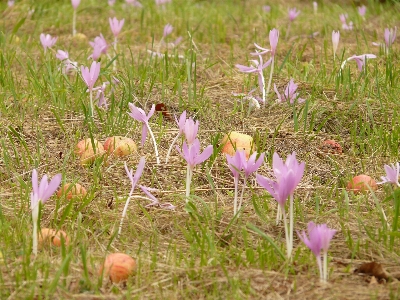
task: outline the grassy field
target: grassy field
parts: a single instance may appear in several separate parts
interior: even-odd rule
[[[346,1],[319,1],[317,12],[310,1],[278,1],[236,0],[224,1],[176,0],[159,6],[152,0],[143,0],[141,8],[118,0],[112,7],[104,0],[82,0],[76,11],[76,35],[72,36],[73,8],[68,0],[17,0],[10,8],[4,0],[0,7],[0,299],[396,299],[400,298],[399,236],[398,224],[400,197],[395,185],[381,184],[376,191],[356,194],[346,189],[349,179],[363,173],[379,182],[385,174],[384,165],[399,161],[400,131],[400,49],[398,39],[387,49],[372,42],[384,43],[384,29],[399,26],[400,4],[395,2],[363,1],[367,9],[365,16],[359,14],[357,6]],[[284,225],[275,223],[277,202],[257,181],[254,174],[248,178],[242,209],[233,216],[234,182],[220,143],[223,135],[233,130],[252,136],[259,153],[265,152],[265,161],[256,173],[271,177],[272,156],[276,152],[284,159],[295,150],[299,162],[305,162],[304,175],[294,194],[294,237],[292,258],[287,260]],[[70,200],[54,195],[39,208],[40,227],[66,231],[70,240],[59,247],[40,244],[37,256],[32,254],[31,177],[34,168],[40,176],[62,174],[62,182],[80,183],[89,191],[84,198]],[[166,164],[167,150],[179,130],[175,120],[184,110],[200,124],[198,135],[202,149],[213,144],[212,156],[194,169],[189,201],[185,202],[186,162],[174,147]],[[269,33],[274,27],[280,32],[276,51],[272,84],[264,105],[249,112],[247,100],[233,95],[254,90],[253,96],[260,96],[257,75],[241,73],[235,64],[250,66],[255,43],[269,49]],[[130,137],[137,143],[138,152],[125,157],[100,157],[91,165],[82,166],[74,148],[80,140],[88,138],[102,142],[114,135]],[[310,220],[337,230],[329,250],[329,280],[321,283],[315,257],[295,233],[306,229]],[[109,45],[108,53],[100,56],[101,70],[95,86],[112,81],[105,91],[108,108],[95,106],[92,117],[87,87],[81,76],[81,67],[92,65],[90,42],[101,33]],[[107,254],[124,252],[136,260],[136,271],[127,281],[116,284],[98,274]],[[138,184],[149,187],[160,202],[176,205],[174,210],[145,206],[150,203],[139,188],[135,188],[119,237],[118,232],[122,212],[131,188],[123,163],[135,171],[142,156],[147,162]],[[128,103],[133,103],[147,113],[153,104],[164,104],[170,114],[155,113],[149,121],[158,147],[161,163],[157,164],[151,137],[141,146],[142,124],[130,117]],[[291,78],[298,86],[299,97],[306,100],[302,103],[277,103],[273,85],[282,93]],[[381,277],[355,272],[364,262],[378,262],[390,275]],[[115,52],[108,17],[125,18]],[[57,50],[64,50],[79,67],[68,75],[63,72],[64,63],[55,57]],[[341,154],[326,153],[321,145],[327,139],[338,141],[344,150]],[[354,59],[340,67],[350,56],[374,53],[360,72]],[[42,32],[58,38],[55,45],[45,51],[39,37]],[[340,42],[334,59],[332,45],[332,30],[340,30]],[[288,8],[296,8],[302,12],[291,23],[288,17]],[[344,30],[339,15],[348,13],[346,26],[353,22],[353,30]],[[164,25],[173,25],[173,31],[163,38]],[[268,84],[270,66],[262,70]],[[183,40],[175,46],[173,42],[180,36]],[[163,55],[150,55],[150,50]],[[264,62],[271,56],[265,53]]]

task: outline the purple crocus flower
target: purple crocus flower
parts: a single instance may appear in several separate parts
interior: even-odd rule
[[[40,33],[40,40],[45,52],[46,52],[47,48],[51,48],[56,43],[57,39],[57,37],[51,37],[51,35],[42,33],[41,35]]]
[[[64,65],[63,70],[62,70],[64,74],[68,74],[67,75],[72,73],[72,71],[77,70],[78,66],[77,62],[74,62],[69,59],[69,55],[67,51],[59,50],[58,50],[56,54],[56,58],[62,61],[63,65]]]
[[[271,11],[271,7],[269,5],[266,5],[262,6],[262,8],[264,12],[269,13]]]
[[[196,139],[196,138],[198,131],[199,126],[199,122],[197,119],[195,123],[192,118],[190,118],[185,121],[184,129],[184,133],[189,146],[191,146],[194,142]]]
[[[39,184],[38,181],[38,176],[37,171],[35,168],[32,172],[32,190],[30,197],[31,208],[32,212],[33,230],[33,244],[32,251],[35,256],[37,255],[37,249],[38,241],[37,236],[39,216],[39,202],[45,203],[54,193],[60,185],[62,177],[60,174],[55,175],[49,183],[47,175],[44,175]]]
[[[145,140],[146,140],[149,126],[148,122],[150,118],[151,118],[155,111],[155,105],[153,104],[150,111],[149,112],[147,116],[143,109],[136,107],[133,103],[129,103],[128,105],[130,109],[131,112],[127,114],[130,116],[134,119],[142,123],[143,123],[142,128],[142,137],[141,144],[143,147]]]
[[[300,11],[299,11],[295,8],[291,8],[293,9],[289,9],[288,14],[289,19],[292,23],[294,21],[300,13]]]
[[[381,177],[382,181],[377,183],[378,184],[390,183],[394,184],[399,187],[400,187],[399,179],[400,171],[400,164],[398,161],[396,164],[386,165],[384,165],[384,167],[386,175]]]
[[[43,204],[50,198],[60,185],[61,181],[61,174],[55,175],[49,183],[47,179],[47,175],[45,174],[38,185],[38,174],[35,168],[32,172],[32,188],[33,190],[31,194],[31,207],[32,211],[38,204],[40,200]]]
[[[90,69],[87,67],[81,66],[81,69],[82,77],[88,88],[89,92],[92,92],[94,85],[98,78],[100,73],[100,69],[101,63],[97,63],[96,61],[93,61],[91,66]]]
[[[139,184],[140,189],[144,192],[151,202],[151,203],[145,206],[145,208],[156,207],[163,208],[161,209],[173,210],[177,207],[175,206],[170,203],[160,203],[158,199],[153,195],[150,192],[150,190],[155,190],[157,189],[152,189],[148,187],[140,185]]]
[[[265,83],[264,79],[263,70],[264,69],[270,65],[272,61],[272,57],[266,62],[263,65],[263,60],[261,54],[259,54],[259,61],[255,60],[251,60],[249,61],[253,64],[250,67],[238,64],[234,66],[240,70],[238,71],[249,74],[252,73],[256,73],[258,76],[258,80],[260,91],[262,92],[263,96],[262,100],[265,104]]]
[[[11,7],[14,6],[15,2],[14,0],[8,0],[7,5],[9,6],[7,7]]]
[[[358,12],[360,16],[364,17],[366,13],[367,8],[365,7],[367,6],[363,5],[359,7],[358,8]]]
[[[198,139],[195,139],[192,145],[190,146],[184,142],[182,148],[182,152],[177,145],[176,149],[186,161],[191,170],[194,170],[195,166],[202,163],[206,160],[212,155],[213,151],[213,146],[211,145],[207,146],[201,154],[200,151],[200,143]]]
[[[89,43],[93,49],[93,53],[90,57],[94,60],[98,60],[101,55],[102,54],[106,54],[109,46],[106,41],[103,35],[101,33],[100,36],[95,37],[94,41],[92,42],[91,40]]]
[[[72,4],[74,10],[76,10],[78,7],[81,1],[82,0],[71,0],[71,4]]]
[[[123,221],[126,215],[128,206],[134,190],[136,186],[136,185],[140,178],[143,172],[145,165],[145,157],[141,157],[135,173],[134,175],[133,173],[133,169],[129,169],[125,161],[124,166],[124,167],[131,184],[131,189],[128,197],[125,204],[120,222],[118,233],[118,237],[119,236],[122,230]]]
[[[243,161],[243,166],[244,174],[246,179],[260,167],[264,161],[265,153],[261,153],[258,159],[256,159],[257,157],[257,152],[254,152],[249,158],[246,162],[246,160]]]
[[[308,232],[309,238],[304,231],[301,233],[297,232],[299,237],[314,254],[316,256],[317,262],[319,269],[320,274],[320,278],[323,282],[327,280],[327,253],[329,248],[330,242],[337,230],[329,229],[326,224],[317,225],[313,222],[308,222]],[[321,250],[323,251],[324,261],[323,266],[321,263]]]
[[[297,161],[295,152],[288,156],[285,163],[276,152],[273,156],[273,171],[276,181],[272,179],[256,174],[257,182],[269,192],[275,199],[279,205],[278,207],[277,222],[279,221],[281,215],[283,215],[287,248],[287,255],[290,259],[293,247],[293,194],[304,173],[305,164],[304,162],[300,163]],[[290,195],[290,205],[289,209],[290,221],[290,228],[288,229],[285,211],[285,203]]]
[[[298,85],[294,83],[293,79],[291,79],[285,89],[284,93],[280,94],[276,86],[276,84],[274,84],[274,90],[276,94],[278,97],[277,102],[280,103],[289,102],[290,104],[294,104],[296,100],[298,102],[296,103],[301,103],[305,101],[306,100],[302,98],[298,98],[298,93],[296,93],[296,91],[298,87]]]
[[[338,46],[340,38],[340,32],[338,31],[332,31],[332,42],[333,46],[334,58],[335,60],[336,54],[336,53]]]
[[[165,25],[163,32],[163,36],[164,38],[168,36],[168,35],[172,33],[173,29],[173,26],[170,24],[166,24],[168,25]]]
[[[236,215],[238,208],[238,185],[239,181],[240,171],[242,171],[244,166],[246,163],[246,157],[244,151],[245,150],[241,150],[237,149],[233,157],[227,154],[226,153],[226,157],[229,169],[230,169],[234,177],[235,194],[234,195],[234,215]]]
[[[118,19],[114,17],[115,18],[109,18],[110,27],[113,34],[115,38],[118,36],[124,24],[124,19],[123,19],[119,21]],[[104,41],[105,43],[105,40]]]
[[[396,26],[394,29],[385,28],[384,35],[385,43],[388,49],[392,44],[393,44],[396,38],[397,28]]]
[[[254,44],[257,49],[261,51],[259,52],[254,52],[250,54],[252,55],[257,55],[257,56],[265,54],[269,52],[271,52],[271,56],[274,57],[276,53],[276,50],[279,39],[279,31],[275,28],[270,31],[269,36],[270,45],[271,49],[264,48],[255,43]]]
[[[98,104],[97,102],[98,107],[100,107],[105,106],[103,107],[107,110],[108,108],[107,99],[105,96],[105,92],[107,85],[111,84],[107,81],[108,82],[103,82],[102,85],[94,88],[93,87],[93,91],[97,91],[97,96],[96,94],[95,100],[98,100]]]
[[[348,25],[347,23],[347,19],[348,15],[346,14],[340,14],[339,17],[342,24],[342,28],[345,30],[352,30],[353,28],[353,22],[350,21]]]
[[[365,64],[366,59],[376,58],[376,55],[372,54],[364,54],[360,55],[354,55],[344,60],[340,68],[342,70],[344,67],[347,61],[354,60],[356,61],[359,71],[362,71]]]

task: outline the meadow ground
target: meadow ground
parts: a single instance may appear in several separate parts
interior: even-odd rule
[[[151,0],[142,0],[143,8],[117,1],[112,7],[104,0],[83,0],[77,9],[76,28],[79,35],[72,38],[72,7],[70,1],[23,0],[10,7],[1,1],[0,47],[0,299],[366,299],[399,299],[399,196],[391,184],[383,184],[375,191],[359,194],[346,190],[347,182],[355,175],[366,174],[378,181],[385,175],[384,164],[397,163],[400,138],[399,116],[400,70],[398,38],[387,51],[371,42],[384,43],[384,29],[400,25],[400,4],[391,2],[364,1],[367,11],[363,18],[353,2],[319,1],[317,12],[310,1],[211,1],[177,0],[158,6]],[[329,250],[329,281],[321,283],[315,258],[295,233],[292,260],[286,259],[284,225],[275,223],[277,201],[250,176],[244,195],[244,206],[235,219],[233,213],[234,186],[232,174],[221,151],[220,142],[222,135],[232,130],[251,135],[258,150],[267,154],[258,174],[269,176],[274,151],[284,158],[295,150],[299,161],[306,162],[304,175],[294,194],[295,230],[306,230],[308,222],[324,223],[337,230]],[[168,164],[164,163],[169,146],[179,130],[174,119],[158,112],[149,120],[159,148],[161,164],[157,165],[151,138],[140,148],[141,124],[127,115],[130,101],[148,112],[152,104],[164,103],[172,116],[185,111],[200,122],[199,137],[203,149],[211,143],[214,147],[213,156],[194,170],[189,204],[185,203],[186,163],[176,150],[172,151]],[[89,192],[84,198],[70,201],[53,196],[40,208],[40,226],[64,230],[70,236],[70,243],[61,247],[41,246],[36,257],[32,255],[31,174],[35,167],[40,176],[61,173],[63,182],[80,182]],[[235,64],[249,65],[254,42],[269,49],[269,33],[274,27],[280,31],[272,82],[281,92],[292,77],[298,85],[298,92],[304,103],[277,103],[273,88],[267,96],[266,105],[248,113],[248,103],[232,95],[258,88],[257,76],[240,73]],[[125,18],[125,23],[118,38],[117,58],[111,47],[101,58],[101,72],[95,87],[115,77],[120,83],[106,89],[108,109],[95,107],[93,119],[89,113],[89,93],[79,71],[63,75],[63,63],[56,58],[56,50],[65,50],[79,66],[90,66],[92,49],[88,43],[101,33],[110,44],[114,39],[108,21],[109,17]],[[132,137],[138,145],[138,152],[122,158],[97,159],[92,166],[82,166],[74,150],[78,141],[87,138],[103,141],[114,135]],[[123,162],[135,170],[141,156],[146,158],[145,170],[138,183],[158,190],[153,192],[160,202],[176,205],[175,210],[145,207],[149,202],[142,198],[132,198],[119,238],[117,232],[123,208],[131,187]],[[113,284],[97,272],[108,253],[123,252],[136,259],[137,270],[125,283]],[[372,261],[381,264],[389,274],[373,276],[355,272],[362,264]],[[359,71],[354,61],[348,61],[341,72],[340,67],[345,58],[366,53],[377,55]],[[179,35],[184,39],[174,48],[159,43],[167,22],[175,28],[164,42],[173,42]],[[334,139],[342,145],[343,154],[326,153],[321,145],[326,139]],[[38,37],[42,32],[58,38],[56,44],[45,52]],[[334,61],[332,46],[332,30],[340,30],[339,46]],[[353,30],[343,30],[339,14],[348,13],[347,22],[353,22]],[[288,28],[288,9],[294,7],[301,11]],[[172,56],[150,56],[147,50],[158,51]],[[137,187],[133,196],[145,196]],[[263,73],[269,78],[270,66]]]

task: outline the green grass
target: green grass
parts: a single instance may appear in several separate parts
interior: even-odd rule
[[[311,299],[396,299],[400,296],[395,282],[368,287],[368,277],[352,273],[362,262],[377,261],[394,274],[399,271],[399,191],[388,185],[380,186],[378,190],[361,195],[346,191],[346,184],[353,176],[364,173],[379,181],[384,174],[383,165],[398,162],[400,130],[398,118],[400,85],[399,42],[395,41],[388,54],[371,42],[383,42],[383,29],[395,27],[400,11],[399,4],[368,0],[366,19],[359,17],[355,3],[319,2],[318,14],[314,15],[311,3],[272,1],[270,13],[264,13],[260,1],[196,1],[174,0],[163,8],[148,0],[142,0],[143,8],[131,7],[120,1],[110,8],[105,1],[83,0],[77,11],[77,31],[86,36],[72,38],[72,7],[69,1],[17,1],[13,8],[1,3],[0,44],[0,299],[67,299],[71,298],[116,299],[255,299],[272,297]],[[314,256],[294,234],[293,261],[286,260],[285,235],[282,225],[275,225],[276,201],[257,184],[253,175],[248,181],[240,214],[233,218],[233,179],[219,143],[223,135],[233,130],[252,135],[259,152],[266,152],[265,162],[258,172],[265,176],[269,174],[274,151],[284,157],[296,150],[298,159],[306,163],[305,174],[295,194],[295,230],[305,230],[309,221],[324,223],[337,230],[330,249],[329,285],[320,284]],[[199,138],[203,149],[210,143],[215,147],[212,157],[194,170],[190,201],[185,203],[186,162],[173,149],[168,165],[164,164],[166,153],[177,132],[176,122],[157,112],[150,120],[160,152],[161,165],[156,164],[152,142],[148,138],[144,147],[140,147],[141,125],[127,115],[129,101],[148,111],[152,104],[164,103],[172,114],[178,115],[185,110],[200,122]],[[291,77],[299,86],[300,97],[307,99],[306,104],[275,104],[275,93],[271,91],[265,108],[248,113],[248,107],[231,93],[246,93],[257,86],[257,76],[239,73],[234,64],[248,65],[254,42],[268,48],[268,32],[278,27],[280,34],[272,83],[282,92]],[[107,18],[114,17],[126,20],[118,41],[118,57],[111,51],[101,57],[101,73],[96,86],[115,77],[121,82],[107,87],[109,110],[95,107],[94,119],[90,118],[89,95],[79,74],[65,75],[59,70],[60,62],[55,56],[57,49],[68,50],[71,60],[89,67],[90,42],[102,32],[109,44],[113,39]],[[89,192],[84,198],[70,201],[52,196],[40,210],[40,226],[66,231],[70,239],[69,245],[40,247],[38,257],[32,256],[32,225],[30,205],[31,173],[35,167],[40,176],[62,174],[63,182],[80,182]],[[139,152],[128,157],[96,160],[92,166],[82,167],[74,149],[79,140],[89,138],[101,141],[112,135],[130,136],[138,144]],[[146,156],[146,166],[139,183],[157,189],[156,196],[161,202],[176,204],[176,211],[145,208],[146,200],[132,197],[120,238],[116,234],[130,185],[123,164],[135,170],[140,156]],[[136,273],[123,284],[113,284],[97,272],[108,253],[123,252],[137,259]],[[181,35],[184,41],[174,49],[161,49],[166,58],[150,57],[146,50],[156,50],[167,22],[175,28],[165,42],[171,42]],[[372,52],[378,58],[368,60],[364,72],[359,72],[354,61],[349,61],[340,74],[340,65],[347,57]],[[325,139],[335,139],[344,147],[341,155],[324,154],[319,147]],[[39,40],[42,31],[58,37],[56,45],[45,54]],[[302,12],[292,25],[287,40],[287,8],[296,7]],[[338,15],[346,12],[354,25],[354,31],[342,31]],[[332,57],[331,32],[339,29],[341,35],[336,60]],[[137,186],[134,195],[144,196]],[[319,35],[310,39],[309,34],[318,31]],[[113,71],[113,59],[117,60],[117,70]]]

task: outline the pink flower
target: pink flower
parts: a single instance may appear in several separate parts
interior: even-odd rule
[[[105,91],[108,84],[109,86],[109,82],[107,81],[108,82],[103,82],[102,85],[97,87],[93,88],[93,91],[97,91],[97,94],[95,100],[98,100],[98,104],[97,102],[98,107],[100,107],[105,106],[103,107],[107,110],[108,108],[107,99],[105,96]]]
[[[258,174],[256,175],[257,181],[260,185],[266,189],[275,199],[284,211],[284,207],[288,197],[293,193],[303,176],[304,172],[305,164],[304,162],[300,163],[297,161],[295,152],[288,156],[285,163],[283,161],[275,151],[273,158],[273,170],[276,181]]]
[[[100,36],[95,37],[94,41],[92,42],[90,41],[89,43],[93,49],[93,52],[91,56],[90,56],[93,60],[97,60],[100,58],[101,54],[106,54],[109,46],[106,41],[103,35],[101,33]]]
[[[367,6],[363,5],[359,7],[358,8],[358,12],[360,16],[364,17],[366,13],[367,8],[365,7]]]
[[[385,28],[384,35],[385,42],[388,49],[392,44],[393,44],[396,38],[397,28],[396,26],[394,29]]]
[[[89,91],[91,92],[93,89],[94,85],[98,78],[100,73],[100,66],[101,64],[94,61],[93,61],[91,66],[90,69],[87,67],[81,66],[81,69],[82,77],[87,86]]]
[[[51,37],[51,35],[47,34],[46,36],[43,32],[41,35],[40,33],[40,40],[45,52],[46,52],[47,48],[51,48],[56,42],[57,41],[57,37]]]
[[[259,50],[262,50],[259,52],[254,52],[250,54],[253,55],[261,55],[271,52],[271,56],[275,56],[276,52],[277,45],[279,40],[279,31],[275,28],[271,30],[269,34],[269,40],[271,49],[267,49],[262,47],[255,43],[254,42],[255,47]]]
[[[288,16],[290,21],[293,22],[297,17],[300,13],[300,11],[299,11],[295,8],[291,9],[289,9]]]
[[[74,9],[75,11],[79,5],[81,1],[82,0],[71,0],[72,5]]]
[[[229,169],[230,169],[236,181],[237,180],[239,179],[240,171],[242,171],[246,163],[246,159],[244,151],[245,150],[241,150],[237,149],[233,157],[227,154],[226,153],[226,157]]]
[[[244,173],[246,178],[247,178],[253,173],[261,166],[264,161],[265,153],[261,153],[257,161],[257,158],[256,160],[257,154],[257,152],[254,152],[249,158],[247,161],[245,159],[242,166],[243,166]]]
[[[14,0],[8,0],[7,5],[9,6],[7,7],[11,7],[14,6],[15,2]]]
[[[164,209],[171,210],[173,210],[177,207],[169,203],[160,203],[158,199],[153,195],[150,192],[150,190],[155,190],[157,189],[152,189],[148,187],[141,185],[139,185],[140,188],[152,202],[144,207],[148,208],[153,207],[158,207]]]
[[[134,119],[142,123],[143,123],[142,128],[142,138],[141,142],[142,146],[143,146],[147,137],[147,134],[149,126],[148,122],[150,118],[151,118],[155,111],[155,105],[153,104],[150,111],[149,112],[147,116],[143,109],[136,107],[133,103],[129,103],[128,105],[129,107],[131,112],[127,114],[130,116]]]
[[[207,146],[201,154],[200,151],[200,143],[198,139],[196,139],[190,147],[184,141],[182,148],[182,152],[177,145],[176,149],[186,161],[188,165],[191,170],[194,170],[195,166],[199,164],[204,162],[206,160],[212,155],[213,151],[213,146],[211,145]]]
[[[63,73],[66,74],[71,74],[73,70],[77,70],[77,62],[74,62],[69,59],[69,57],[68,52],[62,50],[58,50],[56,54],[56,58],[62,61],[64,67],[63,68]]]
[[[55,175],[49,183],[47,179],[47,175],[44,175],[39,185],[38,182],[38,175],[36,170],[35,168],[32,172],[32,186],[33,190],[31,194],[31,209],[34,209],[38,204],[40,200],[43,204],[44,203],[50,198],[60,185],[62,176],[59,174]]]
[[[347,19],[348,15],[346,14],[340,14],[339,16],[340,20],[342,23],[342,29],[347,30],[352,30],[353,28],[353,22],[350,21],[348,25],[347,23]]]
[[[269,59],[266,63],[263,64],[262,56],[260,51],[259,56],[259,61],[255,60],[251,60],[249,61],[253,64],[250,67],[238,64],[234,66],[239,69],[240,72],[251,74],[249,73],[256,73],[258,76],[259,87],[261,91],[264,89],[263,73],[263,69],[264,69],[270,65],[273,59]]]
[[[278,102],[282,103],[286,102],[290,102],[290,104],[294,104],[296,100],[298,102],[296,103],[301,103],[305,101],[305,99],[299,98],[298,97],[298,93],[296,93],[296,91],[298,87],[298,85],[294,83],[293,79],[290,79],[290,80],[283,94],[280,94],[278,90],[277,89],[276,84],[274,84],[274,90],[276,94],[278,97]]]
[[[108,0],[108,4],[109,6],[113,6],[115,4],[116,0]]]
[[[113,20],[112,18],[109,18],[109,22],[110,24],[111,30],[113,33],[114,37],[117,37],[119,34],[124,24],[124,19],[123,19],[120,21],[118,21],[114,16]]]
[[[62,61],[67,60],[69,57],[68,52],[62,50],[58,50],[56,54],[57,59],[58,59]]]
[[[343,62],[340,68],[342,70],[344,67],[347,61],[354,60],[356,61],[359,71],[362,71],[366,61],[366,59],[376,58],[376,55],[370,54],[363,54],[361,55],[354,55],[343,61]]]
[[[398,162],[395,164],[397,165],[391,164],[391,166],[387,165],[384,165],[385,173],[386,171],[386,176],[383,176],[381,177],[382,181],[377,183],[378,184],[391,183],[397,185],[399,188],[400,186],[399,180],[400,172],[400,163]]]
[[[334,56],[335,57],[339,42],[340,36],[340,32],[338,31],[332,31],[332,40]]]
[[[264,12],[269,13],[271,11],[271,7],[268,5],[264,5],[262,8]]]
[[[173,30],[173,26],[170,24],[166,24],[168,25],[165,25],[163,32],[163,36],[164,38],[170,34],[171,34]]]

